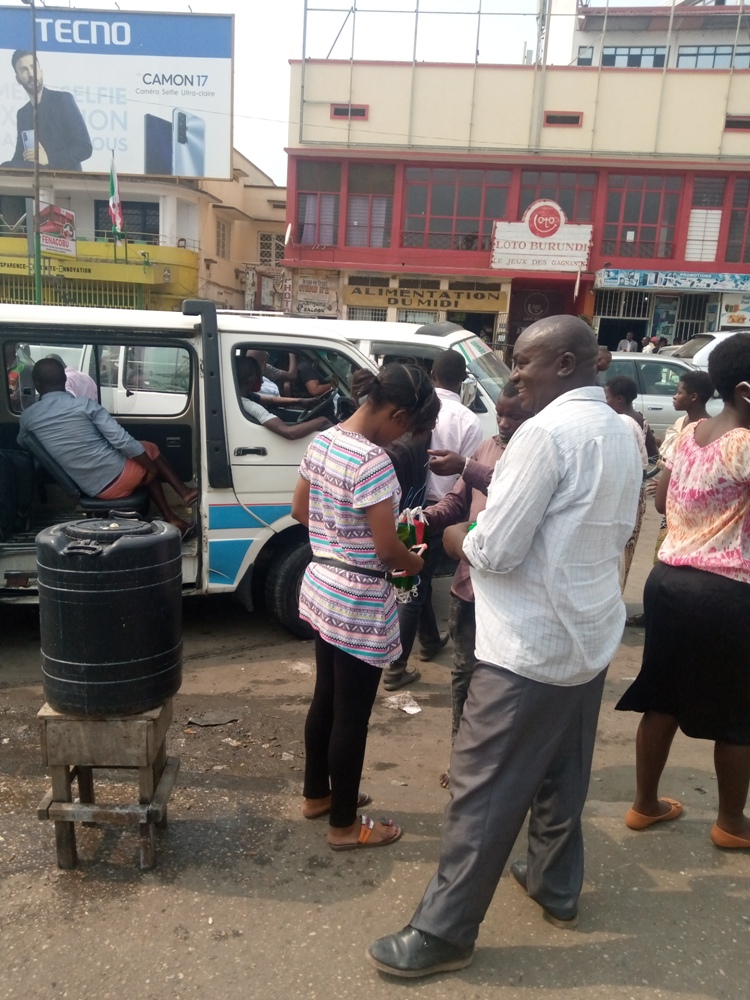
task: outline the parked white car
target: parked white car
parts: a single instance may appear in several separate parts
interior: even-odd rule
[[[674,350],[672,356],[688,360],[697,367],[705,371],[708,371],[708,359],[712,350],[720,343],[741,331],[737,330],[732,332],[707,332],[698,334]]]
[[[633,379],[638,387],[639,393],[634,405],[645,417],[657,437],[662,438],[667,428],[672,425],[679,415],[672,406],[672,399],[683,374],[697,369],[696,365],[688,361],[672,356],[663,357],[659,355],[621,352],[614,352],[610,366],[604,374],[604,383],[615,376],[624,375]],[[723,405],[720,399],[709,400],[707,410],[713,415],[721,411]]]
[[[340,324],[343,335],[363,353],[371,358],[378,366],[388,362],[419,363],[429,368],[441,352],[450,349],[458,351],[465,359],[469,377],[463,401],[480,417],[485,438],[497,434],[495,404],[503,386],[510,377],[510,371],[498,354],[494,352],[476,335],[455,324],[450,323],[428,324],[397,323],[353,320]]]

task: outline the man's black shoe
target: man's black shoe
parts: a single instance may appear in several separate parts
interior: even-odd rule
[[[554,926],[561,929],[571,929],[577,926],[578,922],[578,915],[577,911],[570,915],[563,916],[558,913],[554,913],[542,906],[544,919]],[[521,861],[516,861],[511,864],[509,871],[512,878],[520,889],[528,896],[527,864]]]
[[[450,638],[450,633],[446,631],[439,634],[438,640],[434,643],[422,647],[419,653],[419,660],[423,662],[429,662],[446,646]]]
[[[366,955],[370,962],[380,971],[403,978],[415,978],[443,971],[454,971],[467,967],[473,960],[473,946],[463,948],[414,927],[408,925],[399,932],[379,939],[372,943],[367,950]]]

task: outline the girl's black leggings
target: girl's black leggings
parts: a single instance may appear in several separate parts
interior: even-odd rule
[[[331,795],[330,825],[341,828],[351,826],[356,820],[357,801],[366,745],[368,725],[382,670],[328,643],[317,634],[315,641],[316,663],[316,684],[305,726],[306,765],[303,795],[307,798],[323,798]]]

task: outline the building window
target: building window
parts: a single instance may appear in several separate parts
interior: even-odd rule
[[[369,116],[369,105],[353,105],[345,104],[331,104],[330,109],[330,117],[334,119],[363,120],[367,120]]]
[[[544,127],[578,127],[582,126],[583,112],[561,112],[545,111],[544,116]]]
[[[352,246],[388,248],[391,244],[391,231],[395,169],[394,165],[360,164],[351,163],[349,167],[346,244]]]
[[[159,244],[159,203],[137,202],[122,202],[123,218],[123,231],[128,240],[155,245]],[[109,201],[95,200],[95,240],[107,239],[112,237],[112,223],[109,214]]]
[[[521,177],[521,193],[519,207],[519,220],[532,203],[540,199],[549,199],[558,203],[565,213],[568,221],[578,223],[588,223],[592,221],[594,201],[597,184],[597,174],[559,171],[523,171]]]
[[[219,259],[230,259],[230,223],[221,219],[216,219],[216,254]]]
[[[663,46],[604,46],[602,56],[602,67],[652,68],[659,68],[664,67],[667,56],[667,48]]]
[[[299,161],[297,169],[297,238],[299,243],[310,245],[334,245],[338,242],[339,195],[341,180],[341,165],[337,162],[325,162]]]
[[[381,287],[388,288],[390,285],[390,279],[387,277],[381,277],[366,275],[350,275],[347,280],[348,286],[371,287]]]
[[[425,324],[436,322],[438,317],[438,313],[434,311],[406,309],[397,309],[397,322]]]
[[[592,66],[594,51],[593,46],[579,46],[578,52],[577,65],[580,66]]]
[[[725,130],[730,131],[750,131],[750,114],[742,115],[728,115],[725,116]]]
[[[278,267],[285,254],[285,239],[283,234],[269,233],[258,233],[258,260],[260,265],[271,267]]]
[[[677,68],[718,69],[725,69],[733,67],[739,69],[750,69],[750,45],[739,45],[735,48],[731,43],[722,45],[709,45],[679,46],[677,60]]]
[[[735,182],[730,215],[730,221],[725,258],[726,262],[750,263],[750,178],[737,178]]]
[[[643,175],[619,175],[611,174],[609,180],[605,222],[601,253],[623,257],[642,258],[672,258],[674,254],[674,232],[682,186],[682,178],[673,176]]]
[[[724,199],[725,177],[696,177],[694,181],[692,201],[685,247],[685,261],[705,261],[710,262],[716,260],[722,217],[722,208]]]
[[[387,308],[371,307],[363,307],[347,306],[347,320],[381,321],[385,322],[387,319]]]
[[[402,246],[447,250],[490,250],[494,221],[506,218],[507,195],[512,172],[504,170],[446,169],[413,167],[405,170],[405,213]]]

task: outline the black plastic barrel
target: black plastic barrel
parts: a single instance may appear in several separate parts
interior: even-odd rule
[[[36,538],[40,611],[42,666],[45,698],[55,710],[72,714],[107,716],[138,713],[157,707],[178,691],[181,683],[182,649],[181,538],[178,529],[161,521],[150,523],[116,516],[60,524],[42,531]]]

